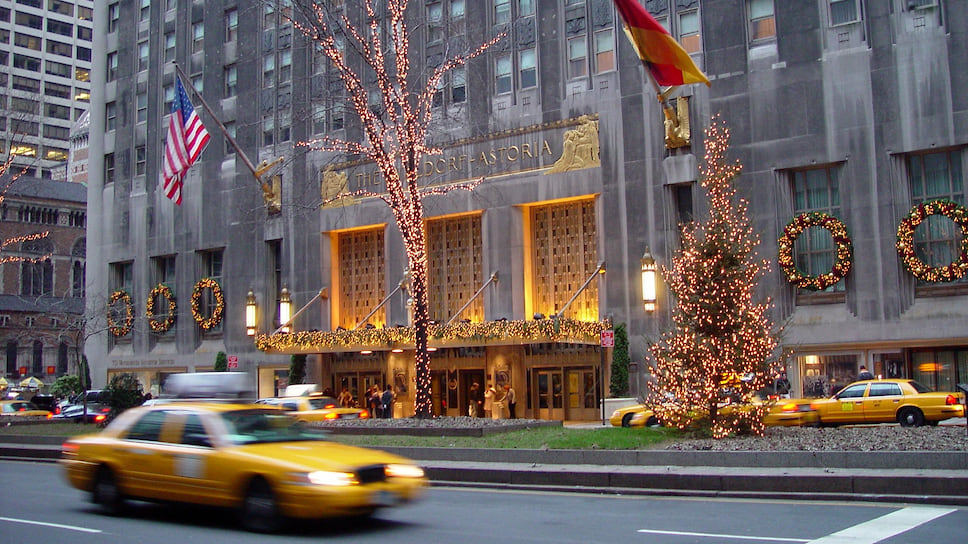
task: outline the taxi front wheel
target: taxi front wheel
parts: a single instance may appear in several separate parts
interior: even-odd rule
[[[104,511],[111,515],[115,515],[119,514],[123,511],[124,503],[124,498],[118,485],[116,477],[111,469],[103,465],[97,472],[92,491],[92,502],[101,506]]]
[[[264,533],[276,531],[280,524],[280,516],[274,495],[267,481],[262,478],[256,478],[250,483],[240,511],[241,523],[248,531]]]

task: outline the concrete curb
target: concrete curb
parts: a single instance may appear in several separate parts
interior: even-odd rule
[[[413,459],[423,466],[434,485],[545,491],[665,496],[693,496],[806,500],[839,500],[959,505],[968,507],[968,452],[718,452],[567,450],[489,450],[462,448],[381,447],[381,449]],[[40,462],[56,462],[60,457],[62,439],[53,437],[18,437],[31,443],[0,443],[0,459]]]

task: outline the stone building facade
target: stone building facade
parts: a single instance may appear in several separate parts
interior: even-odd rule
[[[609,0],[412,1],[414,58],[433,64],[449,51],[508,33],[494,48],[443,80],[434,102],[433,143],[443,151],[424,162],[425,183],[439,185],[483,178],[474,192],[454,192],[426,202],[432,318],[452,327],[431,343],[435,412],[464,414],[470,383],[508,383],[517,391],[519,416],[593,420],[608,372],[596,337],[603,319],[627,324],[640,388],[648,342],[669,324],[671,299],[660,282],[657,312],[645,312],[640,285],[640,258],[646,249],[667,266],[678,246],[678,224],[704,215],[705,200],[697,179],[703,153],[702,130],[718,114],[732,131],[732,155],[745,166],[738,185],[762,238],[760,254],[775,265],[760,291],[774,300],[774,319],[785,326],[784,343],[795,351],[786,368],[797,395],[821,395],[854,377],[862,364],[884,376],[909,376],[944,390],[968,379],[968,285],[964,279],[939,283],[916,279],[895,248],[898,228],[914,205],[942,197],[964,206],[968,99],[956,91],[964,75],[968,6],[956,1],[771,0],[658,0],[642,2],[691,54],[713,84],[676,89],[683,131],[666,131],[662,110]],[[414,377],[407,339],[406,255],[392,215],[378,197],[331,199],[345,190],[379,193],[382,181],[369,164],[293,145],[323,135],[362,141],[360,129],[328,64],[285,18],[295,12],[283,1],[276,10],[237,1],[132,3],[97,1],[89,170],[90,258],[89,292],[128,294],[131,325],[93,336],[87,347],[96,385],[118,372],[137,372],[148,389],[157,391],[167,373],[210,369],[221,350],[250,374],[260,396],[275,395],[286,381],[291,353],[309,353],[310,377],[325,387],[359,392],[373,384],[394,384],[401,414],[409,413]],[[276,162],[265,175],[280,204],[268,202],[243,161],[196,98],[192,98],[213,139],[187,177],[181,207],[165,199],[158,182],[176,61],[254,165]],[[792,286],[779,265],[779,238],[794,217],[821,211],[846,225],[852,248],[847,276],[819,293]],[[917,256],[934,270],[964,261],[958,224],[937,213],[915,232]],[[825,274],[836,262],[836,245],[826,228],[811,227],[798,235],[792,258],[809,275]],[[292,324],[299,337],[275,334],[283,290],[302,311]],[[257,305],[259,349],[245,330],[245,304],[250,290]],[[175,321],[160,328],[159,308],[174,301]],[[376,329],[369,344],[343,331]],[[104,125],[111,108],[118,112],[115,126]],[[575,325],[563,336],[560,319]],[[355,1],[334,3],[352,12]],[[116,55],[118,70],[104,69]],[[146,61],[135,54],[148,44]]]
[[[36,377],[49,384],[59,376],[78,372],[85,331],[84,310],[86,255],[86,187],[80,184],[35,178],[21,177],[6,189],[0,211],[0,239],[10,242],[0,254],[4,261],[0,266],[0,343],[3,347],[3,374],[11,385],[27,377]],[[48,233],[40,239],[30,239],[31,234]]]

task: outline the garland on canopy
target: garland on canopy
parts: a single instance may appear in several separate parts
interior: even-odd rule
[[[116,290],[110,296],[108,302],[107,319],[108,329],[114,336],[119,337],[127,335],[131,330],[134,320],[134,314],[133,307],[130,296],[125,290]],[[114,320],[113,306],[119,301],[124,304],[125,317],[120,325]]]
[[[965,276],[968,271],[968,209],[948,199],[938,199],[921,203],[913,207],[898,226],[896,248],[906,269],[919,280],[932,283],[955,281]],[[914,231],[930,215],[941,215],[948,218],[957,225],[961,233],[960,253],[957,259],[945,266],[931,267],[917,256],[914,241]]]
[[[217,281],[211,278],[203,278],[194,285],[191,300],[191,304],[192,316],[202,330],[209,330],[215,327],[221,322],[225,307],[224,296],[220,286]],[[209,317],[203,316],[201,312],[201,305],[203,293],[207,289],[211,290],[215,300],[215,304]]]
[[[176,311],[176,301],[170,288],[163,284],[159,284],[150,291],[147,299],[145,309],[145,315],[148,320],[148,324],[152,331],[159,333],[167,332],[173,325],[175,321]],[[162,319],[155,315],[155,299],[160,296],[167,300],[168,310],[166,316]]]
[[[444,342],[451,341],[468,341],[483,342],[509,338],[521,339],[525,341],[598,343],[600,333],[611,326],[610,322],[587,322],[568,319],[545,319],[541,320],[507,320],[478,323],[454,323],[450,325],[441,324],[429,325],[428,332],[430,338]],[[384,328],[362,328],[354,330],[320,331],[301,331],[270,335],[260,335],[256,340],[256,347],[262,351],[311,351],[315,349],[340,350],[348,351],[369,347],[377,349],[398,345],[412,347],[415,341],[414,327],[388,327]]]
[[[818,291],[823,290],[837,283],[846,276],[852,266],[852,243],[845,225],[837,218],[822,212],[810,212],[800,214],[792,219],[784,229],[784,233],[778,240],[779,247],[778,260],[781,269],[790,283],[800,288]],[[793,251],[796,240],[807,228],[815,226],[823,228],[829,231],[836,246],[836,258],[830,271],[824,274],[812,275],[805,273],[796,266],[793,255]]]

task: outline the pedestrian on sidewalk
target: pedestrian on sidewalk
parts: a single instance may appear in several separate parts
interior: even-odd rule
[[[516,419],[516,400],[515,393],[514,389],[508,384],[504,385],[505,391],[505,399],[507,404],[509,417],[511,419]]]

